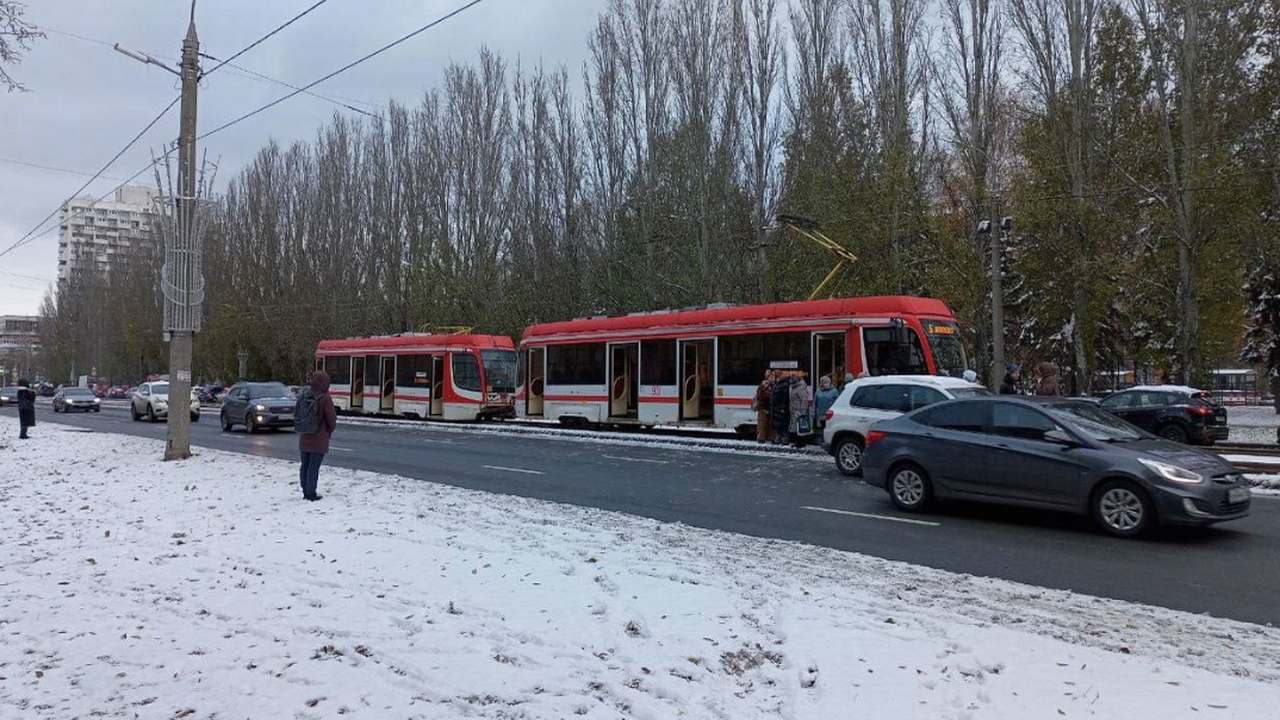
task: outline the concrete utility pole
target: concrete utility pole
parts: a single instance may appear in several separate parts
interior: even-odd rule
[[[164,299],[164,336],[170,347],[169,374],[169,404],[165,460],[190,458],[190,424],[193,339],[200,327],[204,288],[200,262],[201,246],[197,218],[199,198],[196,163],[197,109],[197,93],[200,76],[199,43],[194,20],[196,0],[192,0],[188,30],[183,42],[181,65],[176,69],[148,55],[115,45],[117,51],[142,63],[158,66],[180,77],[182,86],[180,128],[178,143],[178,175],[174,201],[171,231],[165,235],[165,260],[161,275],[161,288]]]
[[[1012,229],[1012,217],[1000,217],[1000,203],[999,196],[992,196],[989,220],[980,222],[978,226],[978,235],[988,235],[989,251],[989,273],[991,288],[992,363],[989,378],[989,385],[993,391],[998,389],[1003,379],[1005,361],[1004,332],[1003,250],[1007,234]]]
[[[197,198],[195,142],[197,126],[197,94],[200,69],[198,37],[194,20],[195,4],[193,0],[189,25],[182,49],[181,78],[182,87],[178,166],[177,231],[174,246],[166,255],[166,280],[172,283],[173,298],[166,298],[172,306],[165,323],[170,345],[169,411],[168,415],[165,460],[190,458],[190,403],[193,342],[198,319],[191,316],[199,313],[199,302],[192,303],[191,292],[193,285],[202,284],[193,276],[195,269],[192,253]]]

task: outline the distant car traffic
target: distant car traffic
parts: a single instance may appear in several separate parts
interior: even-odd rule
[[[1227,409],[1216,403],[1208,392],[1181,386],[1162,385],[1158,386],[1139,386],[1113,394],[1100,401],[1099,406],[1138,427],[1173,442],[1197,444],[1211,444],[1229,437]]]
[[[17,394],[20,389],[18,386],[6,386],[4,387],[0,387],[0,407],[17,402]]]
[[[1092,404],[1062,398],[1022,398],[995,396],[942,403],[871,427],[863,460],[864,482],[887,491],[892,502],[903,511],[921,511],[935,500],[960,499],[1060,510],[1091,516],[1102,529],[1115,536],[1138,536],[1159,524],[1204,525],[1245,517],[1250,510],[1251,492],[1240,471],[1219,457],[1154,437]]]
[[[111,399],[128,399],[128,394],[125,388],[118,386],[113,386],[108,391],[107,396]]]
[[[826,414],[826,424],[823,436],[823,445],[834,457],[838,469],[845,475],[854,476],[861,471],[861,459],[867,432],[872,424],[946,400],[991,394],[985,388],[958,378],[922,375],[865,378],[848,384]]]
[[[38,384],[37,391],[40,397],[53,397],[56,393],[56,389],[54,385],[46,382]]]
[[[54,413],[79,411],[88,412],[101,412],[101,399],[87,388],[69,387],[57,391],[53,399],[53,409]]]
[[[220,411],[220,420],[223,431],[231,431],[235,425],[244,425],[247,433],[252,434],[262,428],[294,427],[294,411],[296,399],[286,386],[279,382],[247,382],[233,385],[223,399]]]
[[[165,381],[155,381],[141,384],[131,400],[130,407],[131,418],[135,421],[145,418],[152,422],[156,422],[161,419],[167,419],[169,411],[169,383]],[[198,400],[193,392],[191,397],[190,418],[192,422],[198,422],[200,418],[200,408]]]
[[[224,386],[214,384],[205,386],[199,389],[198,396],[202,403],[213,404],[220,402],[222,395],[225,391]]]

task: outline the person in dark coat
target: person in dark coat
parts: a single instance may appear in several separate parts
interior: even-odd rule
[[[36,395],[30,388],[29,380],[23,379],[18,382],[20,388],[17,395],[17,401],[20,425],[20,432],[19,439],[29,439],[28,429],[35,426],[35,405]]]
[[[775,436],[771,421],[772,397],[772,391],[774,380],[774,375],[773,371],[768,371],[757,389],[754,403],[757,413],[756,440],[761,443],[772,442]]]
[[[305,500],[316,501],[322,498],[317,492],[319,470],[325,455],[329,452],[330,438],[336,426],[336,409],[329,393],[330,379],[325,371],[315,371],[308,386],[303,392],[298,404],[309,398],[317,402],[319,426],[315,433],[304,433],[299,435],[299,449],[301,454],[300,483]]]
[[[770,409],[772,425],[776,435],[776,442],[782,444],[790,443],[790,388],[794,378],[789,375],[783,375],[774,383],[771,393]]]
[[[1004,395],[1014,395],[1021,394],[1021,377],[1019,365],[1010,363],[1005,366],[1006,371],[999,390],[999,394]]]
[[[1064,395],[1061,385],[1057,366],[1049,362],[1041,362],[1038,367],[1039,379],[1036,388],[1035,394],[1039,396],[1060,396]]]

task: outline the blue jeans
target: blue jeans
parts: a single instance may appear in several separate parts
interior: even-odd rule
[[[317,491],[319,470],[325,454],[301,451],[300,482],[304,497],[310,497],[315,495]]]

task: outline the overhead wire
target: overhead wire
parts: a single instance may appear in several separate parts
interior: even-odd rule
[[[287,21],[219,63],[211,69],[201,74],[201,78],[211,75],[238,58],[285,29],[327,2],[329,0],[319,0],[312,5],[294,16]]]

